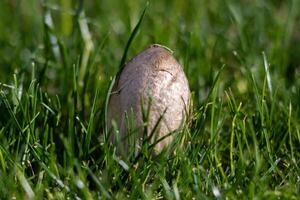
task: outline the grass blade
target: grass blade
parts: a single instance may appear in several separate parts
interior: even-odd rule
[[[121,61],[119,67],[119,71],[117,75],[118,76],[113,77],[108,89],[106,96],[105,107],[105,136],[107,140],[108,129],[107,125],[108,121],[107,117],[108,109],[108,105],[113,86],[118,78],[117,78],[120,73],[121,73],[122,69],[124,66],[129,48],[139,29],[143,20],[146,10],[149,4],[148,1],[142,13],[138,22],[132,32],[126,44]]]

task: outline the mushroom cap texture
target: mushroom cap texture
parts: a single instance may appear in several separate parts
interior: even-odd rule
[[[146,112],[150,102],[150,109],[147,126],[147,134],[149,135],[156,125],[162,115],[162,119],[159,123],[159,127],[155,129],[155,133],[151,140],[152,143],[161,138],[178,129],[186,119],[187,113],[190,103],[190,91],[187,79],[180,65],[172,55],[169,49],[155,43],[132,59],[118,72],[114,86],[113,86],[108,105],[108,127],[111,131],[113,121],[115,121],[119,131],[112,131],[110,141],[117,146],[117,151],[124,155],[128,150],[128,137],[133,137],[127,135],[128,125],[128,119],[134,119],[134,135],[133,139],[136,146],[136,151],[139,151],[144,132],[141,103]],[[173,137],[171,134],[156,144],[154,148],[155,152],[160,152],[166,146],[172,142]],[[117,137],[121,138],[121,142],[117,142]]]

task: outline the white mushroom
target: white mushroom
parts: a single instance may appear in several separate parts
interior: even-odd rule
[[[154,44],[139,54],[127,63],[125,67],[120,70],[118,74],[110,96],[108,107],[108,127],[112,132],[111,140],[114,144],[118,143],[117,150],[126,153],[128,150],[128,138],[133,138],[133,143],[135,143],[136,150],[138,151],[142,143],[143,136],[145,123],[143,125],[142,108],[142,101],[144,109],[146,112],[150,101],[150,109],[147,126],[147,138],[156,125],[160,118],[162,119],[157,127],[153,136],[150,141],[152,143],[174,131],[181,127],[186,118],[190,103],[190,92],[187,79],[180,65],[175,59],[167,48],[160,45]],[[154,150],[159,153],[165,146],[171,143],[174,136],[170,135],[155,145]],[[133,135],[128,135],[128,118],[130,122],[133,117],[135,127]],[[112,129],[113,120],[117,124],[118,131]],[[117,140],[118,137],[122,140]]]

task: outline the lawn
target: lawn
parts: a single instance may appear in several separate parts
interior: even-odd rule
[[[300,2],[296,0],[279,1],[273,0],[256,1],[242,0],[192,0],[132,1],[110,0],[97,1],[47,0],[1,0],[0,6],[0,199],[197,199],[300,199]],[[170,48],[186,74],[192,94],[193,112],[181,130],[173,133],[176,138],[170,147],[154,157],[147,149],[148,143],[138,157],[131,154],[120,158],[115,152],[115,148],[105,139],[109,132],[105,123],[109,88],[114,76],[123,64],[153,43],[158,43]]]

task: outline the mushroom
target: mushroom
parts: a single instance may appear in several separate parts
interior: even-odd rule
[[[110,141],[117,146],[117,151],[123,153],[128,153],[129,141],[134,143],[136,152],[141,148],[142,140],[149,137],[152,144],[155,144],[154,149],[156,154],[172,142],[173,138],[172,132],[180,128],[183,123],[186,119],[188,113],[190,102],[190,92],[187,79],[180,65],[172,55],[172,51],[162,45],[154,44],[129,61],[118,73],[110,95],[108,106],[108,113],[107,117],[108,127],[111,132]],[[146,127],[142,113],[143,111],[149,114],[147,120]],[[146,128],[146,138],[145,135],[145,126]],[[150,136],[153,131],[153,137]],[[133,122],[134,126],[130,126]],[[127,130],[131,127],[131,131]],[[118,127],[113,129],[112,127]]]

